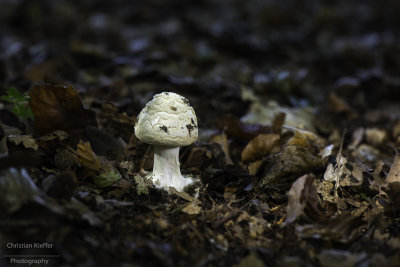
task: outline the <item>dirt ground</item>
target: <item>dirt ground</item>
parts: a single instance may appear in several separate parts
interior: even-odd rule
[[[400,2],[395,0],[318,1],[208,0],[191,1],[65,0],[1,0],[0,10],[0,266],[255,266],[400,266],[400,128]],[[134,125],[141,110],[154,95],[163,92],[174,92],[186,98],[197,114],[198,138],[193,144],[181,147],[179,159],[182,174],[197,181],[183,191],[159,188],[146,178],[153,168],[153,147],[139,140],[134,133]]]

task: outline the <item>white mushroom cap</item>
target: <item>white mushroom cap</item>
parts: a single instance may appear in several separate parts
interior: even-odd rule
[[[186,98],[175,93],[169,92],[164,92],[154,96],[152,100],[148,102],[139,115],[135,127],[135,136],[147,144],[166,146],[183,146],[192,144],[198,138],[198,131],[197,118],[193,109]]]

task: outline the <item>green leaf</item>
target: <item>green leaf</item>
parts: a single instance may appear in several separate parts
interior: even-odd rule
[[[29,98],[30,97],[20,92],[14,88],[11,88],[7,90],[7,94],[1,96],[1,99],[10,103],[14,104],[12,110],[13,113],[21,120],[25,120],[28,118],[32,118],[33,120],[33,114],[28,103]]]
[[[13,103],[13,99],[9,96],[7,95],[3,95],[2,94],[1,99],[8,102]]]
[[[122,178],[121,174],[118,171],[114,170],[110,170],[99,174],[99,175],[94,177],[93,180],[94,183],[98,186],[103,188],[108,186],[114,183]]]
[[[14,88],[11,88],[7,90],[7,94],[11,97],[15,99],[16,102],[20,102],[27,101],[29,97],[26,95],[20,92]]]

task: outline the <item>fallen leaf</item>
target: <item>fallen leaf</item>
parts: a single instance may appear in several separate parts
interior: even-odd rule
[[[276,127],[281,119],[278,114],[283,113],[285,114],[285,118],[284,123],[285,126],[290,126],[311,131],[315,131],[314,121],[314,108],[308,106],[300,107],[290,107],[280,106],[277,102],[273,101],[269,101],[266,103],[260,100],[257,100],[251,104],[249,112],[244,116],[240,119],[243,123],[263,125],[271,125],[275,133]]]
[[[93,181],[96,185],[102,188],[109,186],[122,178],[121,174],[116,170],[112,168],[111,169],[103,171],[98,175],[94,176]]]
[[[283,225],[284,226],[291,223],[299,217],[299,216],[304,214],[306,216],[314,222],[324,222],[329,217],[326,212],[323,208],[315,186],[313,182],[315,178],[311,173],[310,175],[304,175],[296,180],[292,185],[289,191],[288,196],[288,204],[286,212],[286,219]]]
[[[260,159],[269,153],[272,149],[278,145],[280,140],[280,136],[276,134],[261,134],[251,140],[243,150],[241,156],[242,161],[245,162],[255,161]]]
[[[70,133],[84,129],[88,125],[97,125],[95,112],[84,108],[77,91],[72,85],[54,85],[43,83],[33,86],[29,94],[30,98],[30,106],[34,115],[34,126],[36,131],[42,135],[57,130],[63,130]]]
[[[387,183],[400,182],[400,156],[396,148],[395,150],[396,154],[390,170],[386,178],[386,181]]]
[[[93,171],[99,171],[101,168],[101,164],[99,159],[93,151],[89,142],[86,142],[80,141],[77,147],[77,160],[79,164]]]
[[[289,191],[288,196],[288,203],[286,211],[286,216],[285,225],[289,224],[296,220],[300,215],[303,211],[306,205],[306,204],[302,199],[302,194],[305,184],[308,175],[303,175],[303,176],[297,179],[292,185]]]
[[[283,148],[281,152],[270,156],[266,159],[266,164],[263,170],[264,176],[258,186],[259,187],[268,187],[270,186],[286,188],[298,177],[305,174],[322,167],[323,166],[323,162],[317,152],[313,153],[313,149],[290,145]]]
[[[225,133],[221,133],[221,134],[214,135],[210,140],[210,141],[218,144],[222,147],[222,151],[224,152],[226,161],[226,164],[230,165],[234,165],[229,153],[229,142]]]
[[[142,175],[142,173],[137,173],[139,174],[134,175],[134,179],[136,184],[136,191],[137,195],[148,195],[149,193],[149,188],[155,187],[154,186],[151,179],[147,178],[145,174]]]
[[[30,148],[36,151],[38,149],[38,145],[33,137],[29,135],[9,135],[8,137],[7,135],[7,140],[12,143],[16,145],[18,145],[22,143],[25,148]]]
[[[248,170],[250,175],[256,175],[258,171],[263,163],[263,160],[256,160],[258,161],[250,162],[248,166]]]
[[[190,215],[196,215],[200,213],[201,211],[201,207],[196,204],[196,202],[191,202],[182,209],[182,212],[186,213]]]

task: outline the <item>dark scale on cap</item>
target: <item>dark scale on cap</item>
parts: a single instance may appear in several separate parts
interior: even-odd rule
[[[190,103],[189,102],[185,97],[181,96],[182,101],[188,106],[190,106]]]
[[[168,133],[168,129],[164,124],[163,126],[159,126],[161,130],[162,130],[167,133]]]
[[[197,126],[193,119],[194,118],[191,118],[191,122],[192,122],[194,128],[197,128]]]
[[[177,108],[173,106],[170,106],[170,109],[174,111],[177,111]]]
[[[187,130],[188,128],[189,136],[191,136],[191,132],[194,128],[195,129],[191,124],[187,124],[186,126]]]

